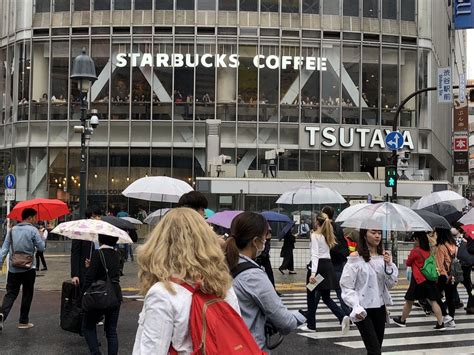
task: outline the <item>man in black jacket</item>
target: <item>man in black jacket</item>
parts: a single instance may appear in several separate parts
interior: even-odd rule
[[[338,285],[342,274],[343,269],[349,255],[349,250],[346,239],[344,237],[344,233],[341,227],[333,221],[335,211],[333,207],[329,206],[324,206],[321,211],[326,214],[331,221],[336,238],[337,244],[330,251],[331,260],[336,274]],[[339,286],[336,290],[337,296],[340,302],[341,307],[344,313],[348,316],[351,312],[351,310],[343,301],[341,295],[341,290]]]
[[[72,240],[71,251],[71,272],[72,284],[77,285],[84,284],[86,271],[86,262],[90,261],[92,253],[95,249],[94,243],[89,241],[76,240]],[[87,219],[100,219],[102,214],[101,208],[95,207],[91,207],[86,210],[85,214]]]

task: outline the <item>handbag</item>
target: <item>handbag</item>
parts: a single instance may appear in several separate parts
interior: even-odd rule
[[[425,259],[423,267],[420,270],[427,280],[432,281],[437,281],[439,276],[439,274],[437,268],[435,257],[431,254],[429,257]],[[418,254],[423,258],[422,253],[417,250]]]
[[[118,297],[111,281],[102,250],[99,249],[99,255],[103,266],[106,272],[106,280],[98,280],[91,284],[88,289],[84,293],[82,299],[82,308],[85,312],[94,311],[105,310],[116,307],[121,303]]]
[[[22,252],[16,252],[14,251],[12,235],[11,230],[9,233],[10,242],[10,246],[12,251],[11,259],[11,263],[13,267],[24,269],[31,269],[33,265],[33,255],[28,253]]]

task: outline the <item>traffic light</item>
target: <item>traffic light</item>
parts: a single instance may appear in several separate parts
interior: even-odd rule
[[[397,184],[398,175],[397,172],[397,167],[395,166],[386,166],[385,169],[385,186],[395,188]]]

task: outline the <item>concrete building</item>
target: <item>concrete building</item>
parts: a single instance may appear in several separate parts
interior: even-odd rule
[[[89,201],[107,208],[126,206],[133,213],[140,202],[124,198],[120,192],[131,182],[146,175],[167,175],[183,179],[207,192],[220,192],[212,207],[235,207],[245,199],[249,208],[269,207],[279,190],[235,188],[250,178],[261,178],[277,173],[284,186],[318,180],[354,181],[356,188],[347,191],[347,197],[357,198],[369,194],[377,185],[377,196],[388,192],[377,179],[389,155],[384,143],[385,131],[390,129],[398,102],[416,89],[436,85],[438,68],[451,66],[455,77],[465,70],[465,33],[453,30],[451,0],[59,0],[0,0],[0,149],[4,173],[9,169],[17,175],[17,200],[35,197],[55,197],[77,205],[79,194],[80,139],[73,129],[80,116],[77,85],[69,79],[73,60],[84,47],[95,61],[98,79],[92,86],[88,99],[88,108],[98,110],[101,120],[90,141],[88,176]],[[400,198],[413,199],[428,191],[445,188],[452,180],[451,127],[452,108],[449,104],[439,105],[435,91],[410,101],[401,112],[400,125],[405,137],[404,150],[412,152],[411,159],[399,170],[410,180],[402,184]],[[222,154],[231,158],[223,165],[214,159]],[[275,160],[265,157],[266,152],[276,150]],[[261,193],[266,203],[258,203]]]

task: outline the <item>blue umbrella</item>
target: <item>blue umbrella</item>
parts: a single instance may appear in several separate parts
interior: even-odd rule
[[[283,214],[271,211],[265,211],[260,213],[262,214],[268,222],[275,222],[292,223],[293,221],[287,216]]]

